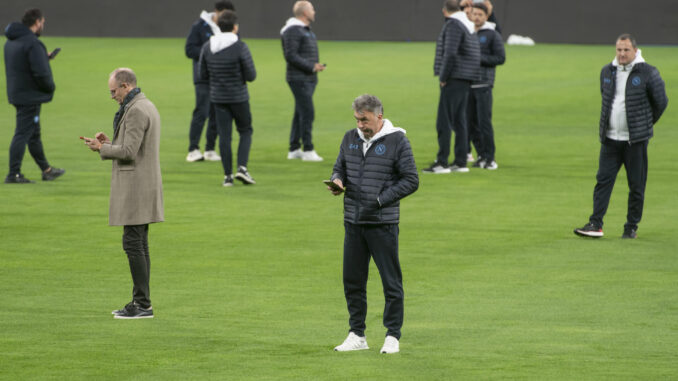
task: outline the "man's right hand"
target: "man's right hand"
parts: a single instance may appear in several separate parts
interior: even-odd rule
[[[103,144],[104,143],[109,143],[111,142],[109,138],[102,132],[98,132],[95,136],[96,139]]]
[[[320,72],[325,70],[326,68],[326,66],[320,63],[315,63],[314,66],[314,72]]]
[[[327,189],[330,190],[331,193],[336,196],[342,194],[343,192],[339,190],[335,190],[332,188],[328,186]],[[339,179],[334,179],[333,182],[338,185],[341,189],[344,189],[343,184],[343,182]]]

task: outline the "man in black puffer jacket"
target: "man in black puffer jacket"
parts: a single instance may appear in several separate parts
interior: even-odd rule
[[[649,140],[653,135],[653,125],[658,122],[668,103],[664,83],[657,69],[645,62],[634,38],[628,34],[623,34],[616,40],[616,56],[613,62],[603,67],[600,77],[602,103],[599,130],[601,145],[596,185],[594,189],[594,198],[593,213],[585,226],[574,230],[576,235],[598,238],[603,236],[603,218],[606,212],[618,171],[623,164],[627,174],[629,190],[627,218],[622,238],[637,238],[637,228],[642,216],[648,167],[647,149]]]
[[[209,41],[203,46],[201,53],[199,74],[201,79],[209,82],[211,102],[215,105],[215,110],[221,158],[225,176],[223,186],[229,187],[233,185],[231,141],[233,118],[240,137],[237,155],[237,170],[235,178],[247,185],[256,183],[250,175],[247,168],[253,130],[249,101],[249,96],[246,82],[254,81],[256,77],[256,70],[248,46],[237,37],[238,27],[236,14],[231,11],[224,11],[218,18],[217,23],[223,33],[211,37]]]
[[[324,70],[325,66],[319,63],[318,47],[316,37],[310,28],[310,23],[315,20],[315,11],[312,4],[308,1],[298,1],[294,4],[293,11],[294,17],[288,19],[281,31],[282,46],[285,59],[287,63],[286,79],[295,99],[295,109],[290,133],[288,159],[301,159],[305,161],[320,161],[324,160],[316,153],[312,140],[312,126],[314,119],[314,107],[312,98],[317,84],[317,73]]]
[[[334,349],[338,351],[368,349],[364,333],[367,307],[366,290],[370,257],[374,259],[381,277],[385,296],[384,324],[388,333],[381,353],[394,353],[399,351],[399,342],[403,320],[403,303],[404,297],[398,251],[399,200],[417,191],[419,180],[409,140],[405,136],[405,130],[393,126],[389,120],[383,118],[383,106],[377,97],[365,94],[355,99],[352,105],[358,128],[347,132],[343,139],[331,179],[338,187],[345,189],[344,206],[344,219],[345,231],[343,273],[344,290],[350,317],[349,321],[350,327],[349,335],[343,343]],[[336,196],[343,191],[329,188]]]
[[[21,23],[10,23],[5,30],[5,34],[8,39],[4,47],[4,52],[8,100],[16,109],[16,130],[9,149],[9,173],[5,179],[5,183],[29,183],[33,182],[23,176],[20,171],[27,144],[31,155],[42,171],[42,180],[47,181],[53,180],[65,173],[63,169],[51,167],[45,156],[41,139],[40,128],[40,114],[41,104],[51,102],[55,88],[49,61],[56,53],[48,54],[44,45],[38,38],[43,30],[45,21],[42,12],[38,9],[29,9],[24,15]]]
[[[436,160],[430,167],[423,169],[425,173],[443,174],[453,172],[468,172],[467,163],[467,153],[468,149],[466,111],[471,81],[478,79],[480,64],[480,49],[474,25],[460,9],[458,0],[446,0],[442,10],[446,20],[436,43],[436,54],[434,64],[434,75],[438,76],[441,90],[436,125],[439,148]],[[451,166],[447,166],[450,153],[450,143],[452,131],[455,132],[454,154],[455,158]]]

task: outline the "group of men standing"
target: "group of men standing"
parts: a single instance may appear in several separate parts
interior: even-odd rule
[[[216,161],[221,160],[225,175],[223,185],[230,188],[236,179],[247,185],[256,183],[249,173],[247,166],[253,131],[247,83],[256,80],[256,70],[248,46],[240,40],[238,32],[239,24],[233,3],[226,0],[216,1],[214,12],[202,12],[199,19],[193,24],[185,45],[186,56],[193,60],[193,77],[196,101],[189,132],[189,151],[186,160],[192,162],[205,160]],[[324,160],[315,152],[312,140],[312,126],[314,119],[313,95],[317,84],[317,73],[325,70],[325,65],[320,63],[316,38],[309,25],[315,20],[315,10],[309,1],[297,1],[293,8],[294,17],[289,18],[281,30],[282,47],[287,66],[286,78],[295,100],[295,106],[289,141],[288,159],[301,159],[305,161],[320,161]],[[232,125],[234,120],[240,137],[237,153],[237,171],[233,176],[231,145]],[[204,155],[200,152],[199,142],[206,119],[208,120]],[[219,139],[220,157],[214,149],[217,135]]]

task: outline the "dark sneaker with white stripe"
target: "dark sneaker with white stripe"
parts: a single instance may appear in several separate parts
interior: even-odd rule
[[[256,183],[256,182],[251,176],[248,172],[246,167],[242,166],[239,166],[238,169],[237,173],[235,175],[235,179],[237,179],[243,183],[245,185],[257,184]]]
[[[65,170],[63,169],[51,167],[50,168],[48,172],[43,172],[42,176],[42,180],[45,181],[52,181],[61,176],[65,173]]]
[[[134,304],[133,300],[132,302],[130,302],[122,308],[117,310],[113,310],[111,313],[114,315],[118,315],[124,313],[124,312],[126,309],[127,308]]]
[[[637,235],[636,230],[635,230],[631,228],[625,228],[623,234],[621,238],[624,239],[636,239],[637,237]]]
[[[20,184],[34,183],[34,182],[26,178],[22,174],[18,173],[20,174],[11,175],[7,175],[4,181],[5,184],[9,184],[13,183]]]
[[[603,232],[602,227],[597,226],[590,222],[581,228],[574,229],[574,233],[579,236],[595,238],[599,238],[603,236]]]
[[[131,303],[126,306],[122,311],[122,312],[118,314],[114,314],[114,319],[131,319],[154,318],[152,307],[147,308],[143,308],[135,303]]]
[[[234,184],[234,180],[233,175],[226,175],[224,178],[223,186],[226,187],[232,187]]]
[[[423,173],[444,174],[448,174],[452,171],[450,169],[447,165],[439,164],[437,161],[433,163],[432,162],[431,166],[422,170]]]

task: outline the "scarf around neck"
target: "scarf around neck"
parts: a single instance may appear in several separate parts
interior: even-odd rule
[[[119,110],[116,112],[113,123],[114,133],[117,132],[118,125],[121,117],[122,117],[125,108],[133,98],[141,92],[140,88],[136,88],[132,89],[127,95],[120,106]]]

